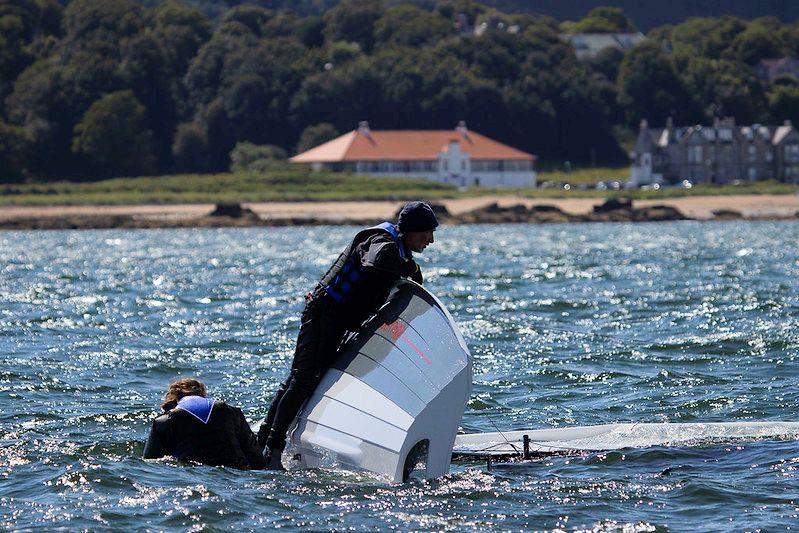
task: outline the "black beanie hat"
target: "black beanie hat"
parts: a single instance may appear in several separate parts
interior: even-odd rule
[[[409,232],[420,232],[429,231],[435,229],[439,224],[432,208],[427,203],[419,201],[414,201],[406,204],[401,210],[398,216],[398,225],[400,232],[406,233]]]

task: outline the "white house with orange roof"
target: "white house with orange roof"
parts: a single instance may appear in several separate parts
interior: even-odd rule
[[[493,140],[467,129],[463,121],[453,130],[371,130],[367,122],[361,122],[359,128],[289,159],[293,163],[309,164],[315,169],[325,168],[362,174],[391,177],[423,178],[459,186],[510,187],[535,187],[536,175],[534,168],[535,156]]]

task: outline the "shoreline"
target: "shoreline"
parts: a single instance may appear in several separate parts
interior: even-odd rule
[[[5,206],[0,209],[0,229],[74,229],[141,228],[230,227],[308,225],[366,224],[379,220],[391,219],[404,201],[336,201],[332,202],[270,202],[241,204],[243,211],[236,216],[212,216],[215,204],[182,204],[39,206]],[[604,209],[606,198],[534,199],[505,195],[497,195],[433,201],[441,210],[442,222],[452,224],[506,222],[548,223],[559,222],[646,221],[673,220],[758,220],[797,219],[799,215],[799,194],[785,195],[740,195],[694,196],[657,200],[635,200],[633,205]]]

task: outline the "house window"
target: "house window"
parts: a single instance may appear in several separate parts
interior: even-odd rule
[[[748,146],[749,160],[750,161],[756,161],[757,152],[756,148],[753,144]]]
[[[773,158],[773,153],[771,150],[767,150],[765,156],[766,154],[766,161],[768,162],[772,162]]]
[[[733,160],[732,153],[732,146],[728,145],[726,145],[725,147],[724,145],[723,156],[724,160],[729,161]]]
[[[510,171],[527,171],[531,170],[531,162],[524,160],[504,160],[504,166],[505,170]]]
[[[702,150],[702,146],[688,146],[688,159],[689,163],[701,163],[703,157]]]
[[[749,170],[749,180],[751,181],[755,181],[757,178],[757,169],[753,167],[750,167]]]

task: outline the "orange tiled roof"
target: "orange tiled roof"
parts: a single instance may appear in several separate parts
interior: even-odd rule
[[[367,134],[360,130],[354,130],[335,139],[290,158],[292,163],[326,163],[371,160],[435,160],[441,152],[446,150],[450,141],[459,141],[461,151],[468,153],[472,160],[488,159],[493,160],[533,160],[535,156],[490,139],[472,131],[462,133],[456,130],[372,130]]]

